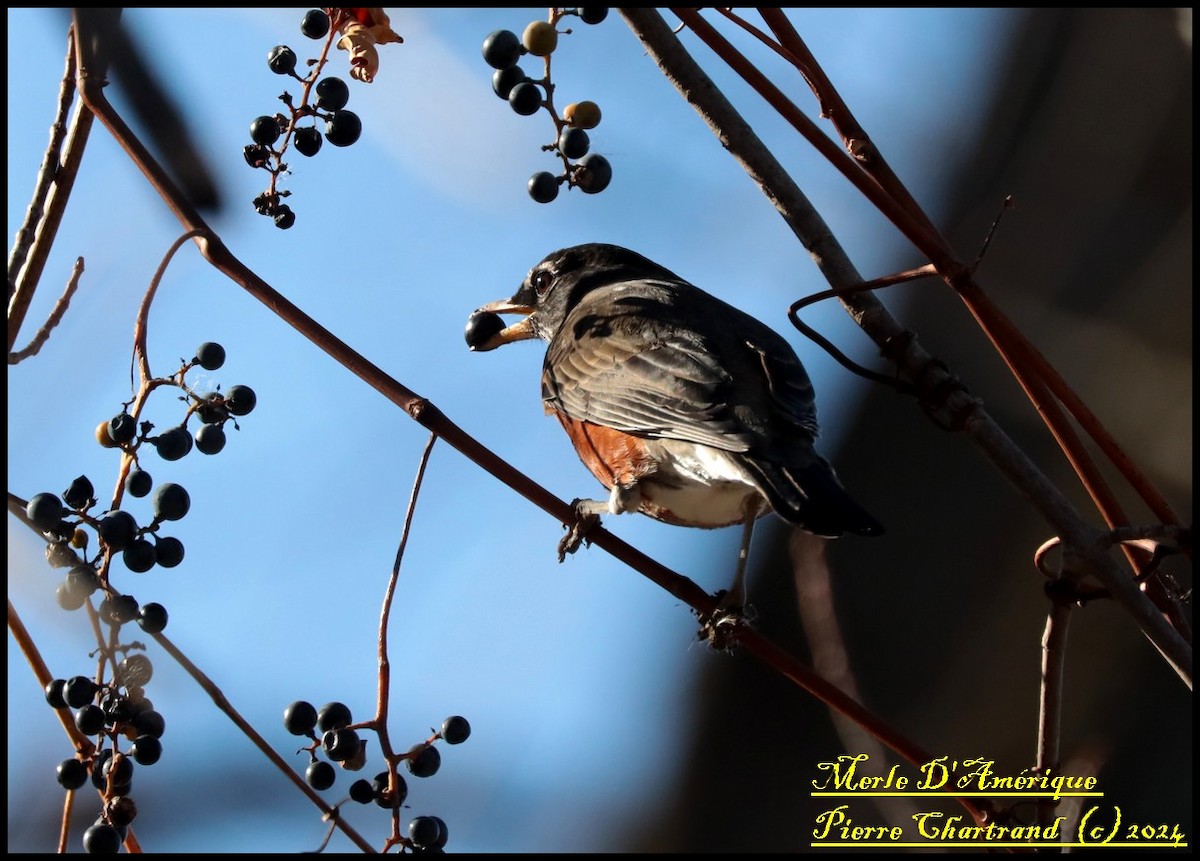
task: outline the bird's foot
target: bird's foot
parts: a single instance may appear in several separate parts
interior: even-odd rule
[[[575,513],[575,520],[573,524],[569,525],[567,534],[561,539],[558,545],[558,562],[562,564],[567,554],[574,554],[582,544],[586,543],[590,546],[591,541],[587,536],[590,531],[600,523],[600,517],[593,509],[594,500],[575,499],[571,505]]]
[[[740,633],[746,627],[753,614],[742,603],[743,595],[738,591],[722,590],[714,595],[718,600],[716,607],[706,615],[701,617],[701,627],[697,638],[703,640],[711,647],[719,651],[731,652],[737,644]]]

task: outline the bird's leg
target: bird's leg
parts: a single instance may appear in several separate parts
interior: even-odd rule
[[[760,514],[760,501],[756,498],[746,502],[743,525],[742,538],[732,584],[722,597],[721,602],[722,608],[732,610],[740,610],[745,604],[746,593],[745,582],[749,551],[755,522]]]
[[[733,582],[729,589],[719,593],[719,603],[712,613],[702,618],[700,637],[705,640],[714,648],[721,651],[730,651],[736,643],[737,631],[743,620],[746,595],[745,579],[754,524],[764,509],[764,500],[756,495],[745,501],[742,537]]]
[[[577,499],[572,502],[576,517],[567,534],[560,541],[558,547],[558,562],[563,562],[567,554],[573,554],[586,539],[587,533],[599,523],[600,514],[608,513],[617,514],[637,511],[640,507],[641,501],[640,489],[636,482],[629,485],[614,484],[608,500],[584,499]]]

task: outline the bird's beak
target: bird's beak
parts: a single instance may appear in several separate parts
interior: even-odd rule
[[[536,338],[531,317],[535,310],[533,306],[515,303],[512,299],[493,301],[481,307],[472,314],[472,320],[478,319],[478,315],[520,314],[525,315],[523,319],[491,334],[481,331],[486,337],[480,342],[472,344],[472,337],[467,338],[472,350],[480,352],[493,350],[507,343],[522,340]]]

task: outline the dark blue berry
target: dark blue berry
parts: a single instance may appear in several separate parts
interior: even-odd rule
[[[161,458],[168,461],[176,461],[187,455],[193,447],[193,441],[191,436],[185,428],[180,426],[167,429],[153,441]]]
[[[323,143],[323,138],[319,130],[314,127],[303,127],[296,130],[293,137],[293,143],[297,151],[307,157],[312,157],[320,150]]]
[[[482,56],[486,63],[494,69],[508,69],[517,63],[523,51],[519,37],[513,32],[508,30],[498,30],[489,34],[482,43]]]
[[[578,159],[587,154],[590,144],[590,137],[584,129],[569,126],[565,126],[560,134],[557,145],[561,154],[569,159]]]
[[[271,49],[268,55],[268,66],[275,74],[286,75],[294,72],[297,62],[297,55],[288,46],[278,45]]]
[[[361,804],[366,804],[375,799],[375,791],[371,782],[365,779],[357,779],[351,786],[349,790],[349,795],[351,799]]]
[[[300,27],[302,34],[311,39],[320,39],[328,34],[330,27],[330,21],[328,15],[321,9],[312,9],[305,13]]]
[[[352,723],[352,715],[350,709],[343,703],[335,701],[326,704],[319,709],[317,725],[323,733],[345,727]]]
[[[133,713],[131,705],[127,697],[110,692],[104,695],[100,703],[101,708],[105,711],[107,724],[113,725],[119,723],[123,723],[131,719]]]
[[[442,835],[442,825],[437,818],[429,816],[418,816],[409,823],[409,837],[416,848],[424,849],[436,846]]]
[[[155,518],[159,520],[175,521],[184,518],[190,509],[190,497],[185,488],[175,483],[168,482],[159,486],[154,494],[153,503]]]
[[[184,557],[184,547],[181,541],[173,537],[168,536],[158,538],[156,549],[157,564],[162,567],[173,568],[180,564]]]
[[[278,121],[272,116],[263,115],[256,118],[250,125],[250,134],[253,141],[258,144],[265,146],[269,146],[275,143],[280,136],[281,130]]]
[[[87,781],[88,773],[86,765],[78,759],[72,758],[62,761],[57,767],[56,779],[58,783],[66,789],[73,790],[81,788]]]
[[[508,100],[513,110],[520,115],[527,116],[535,114],[542,107],[542,94],[540,88],[529,80],[516,84],[510,91]]]
[[[206,395],[198,405],[196,411],[196,415],[203,423],[212,424],[221,422],[228,418],[229,414],[224,404],[224,397],[219,393],[215,392]]]
[[[137,532],[137,524],[132,515],[122,510],[115,510],[106,514],[98,523],[97,531],[100,538],[112,552],[121,551],[133,541]]]
[[[518,84],[529,80],[525,72],[519,66],[515,65],[504,69],[499,69],[494,72],[492,78],[492,85],[494,93],[500,98],[507,100],[511,94],[511,90]]]
[[[90,854],[116,854],[121,847],[122,839],[117,829],[111,825],[104,823],[97,823],[88,828],[84,833],[82,840],[84,851]]]
[[[136,421],[128,413],[123,413],[109,420],[108,429],[109,436],[114,443],[121,444],[131,442],[136,435]]]
[[[156,552],[155,545],[150,541],[144,538],[136,538],[126,547],[122,554],[122,559],[127,569],[135,573],[142,573],[150,570],[156,562]]]
[[[225,363],[226,353],[222,345],[214,342],[205,342],[200,345],[196,352],[194,361],[206,370],[213,371],[218,369]]]
[[[165,730],[165,720],[160,713],[150,708],[138,712],[133,716],[131,724],[139,736],[161,737]]]
[[[607,188],[612,178],[612,168],[607,159],[600,155],[592,153],[583,157],[578,163],[578,169],[575,174],[575,182],[582,191],[591,194],[599,193]]]
[[[233,385],[225,396],[225,405],[231,415],[244,416],[248,414],[255,408],[257,400],[256,395],[250,387],[243,385]]]
[[[64,690],[67,680],[63,679],[54,679],[45,686],[45,697],[47,702],[52,708],[59,709],[69,707],[64,696]]]
[[[125,487],[128,493],[137,498],[145,497],[151,490],[153,486],[152,476],[146,471],[139,469],[134,469],[128,475],[126,479]]]
[[[89,736],[98,734],[103,730],[106,718],[104,712],[98,705],[88,704],[76,710],[74,717],[76,728],[82,733]]]
[[[582,20],[586,23],[592,25],[599,24],[606,18],[608,11],[608,7],[579,7],[577,11]]]
[[[226,444],[226,435],[222,427],[216,424],[205,424],[196,430],[194,437],[197,450],[206,455],[212,455],[220,452]]]
[[[339,111],[347,105],[350,95],[349,86],[339,77],[326,77],[317,82],[314,90],[316,98],[316,103],[319,108],[329,111]]]
[[[111,747],[98,752],[92,764],[91,771],[91,782],[97,789],[104,790],[106,786],[105,774],[104,769],[108,762],[113,757],[113,751]]]
[[[312,762],[307,768],[305,775],[306,782],[315,790],[322,791],[332,787],[336,778],[336,772],[334,766],[327,762],[320,760]]]
[[[285,708],[283,715],[283,723],[288,732],[294,735],[305,736],[312,732],[317,723],[318,716],[315,707],[307,701],[295,701]]]
[[[156,737],[149,735],[143,735],[136,738],[130,750],[130,754],[139,765],[147,766],[155,764],[160,758],[163,750],[161,741]]]
[[[465,717],[456,715],[447,718],[443,721],[441,732],[443,739],[449,744],[454,745],[464,742],[470,736],[471,730],[470,724]]]
[[[504,320],[496,313],[485,311],[477,311],[469,317],[465,328],[464,335],[468,347],[473,350],[484,345],[494,336],[505,328]]]
[[[347,110],[336,110],[326,122],[325,135],[328,141],[333,145],[343,147],[351,145],[357,141],[361,135],[362,129],[361,119],[354,112]]]
[[[551,172],[542,171],[531,176],[528,182],[528,193],[535,202],[545,204],[553,201],[557,197],[559,190],[559,181]]]
[[[150,602],[140,607],[137,622],[139,626],[148,633],[153,634],[163,632],[168,622],[168,614],[166,608],[156,602]]]
[[[409,771],[416,777],[429,777],[435,774],[440,768],[441,758],[439,751],[434,746],[424,746],[421,750],[406,760],[406,765]]]
[[[62,519],[64,512],[62,501],[53,493],[38,493],[29,500],[26,507],[26,514],[38,529],[44,532],[50,531],[56,528]]]

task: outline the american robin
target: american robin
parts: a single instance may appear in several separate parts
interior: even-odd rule
[[[548,342],[541,383],[545,409],[560,421],[584,464],[610,492],[608,500],[575,500],[579,516],[638,511],[666,523],[706,529],[741,523],[745,531],[734,585],[728,596],[737,604],[744,595],[744,569],[753,522],[770,510],[792,525],[824,537],[882,535],[883,527],[847,494],[829,464],[813,448],[818,432],[813,386],[791,345],[764,324],[633,251],[610,244],[586,244],[556,251],[534,266],[512,298],[490,303],[473,312],[466,327],[466,341],[473,351],[488,351],[513,341],[538,338]],[[527,315],[507,328],[497,314]]]

